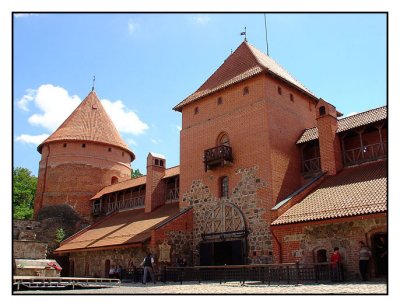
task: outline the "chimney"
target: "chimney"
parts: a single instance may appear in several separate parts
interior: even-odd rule
[[[148,213],[152,212],[155,209],[165,203],[165,186],[162,182],[162,178],[164,177],[165,173],[166,165],[166,161],[165,157],[159,154],[149,153],[147,157],[147,165],[146,184],[145,207],[145,212]]]
[[[334,175],[341,171],[343,167],[342,156],[339,136],[337,134],[338,123],[337,118],[337,112],[335,107],[327,102],[320,98],[316,106],[317,118],[316,118],[319,137],[319,142],[321,165],[322,171],[326,171],[330,175]]]

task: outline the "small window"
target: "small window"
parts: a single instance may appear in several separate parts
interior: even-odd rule
[[[326,114],[325,106],[321,106],[319,109],[319,115],[321,116]]]
[[[108,148],[108,152],[111,152],[112,150],[112,148]]]
[[[82,145],[82,148],[86,148],[86,144],[84,142]]]
[[[294,97],[292,93],[290,93],[290,101],[294,102]]]
[[[157,159],[155,159],[155,165],[158,166],[159,164],[159,160]]]
[[[65,149],[67,147],[67,143],[64,143],[63,146]]]
[[[118,177],[114,176],[111,178],[111,184],[115,184],[118,183]]]
[[[228,197],[228,178],[229,177],[225,176],[221,178],[220,183],[220,196],[223,197]]]
[[[223,102],[223,101],[222,97],[218,97],[217,101],[217,105],[221,105]]]
[[[221,145],[230,146],[230,143],[228,135],[224,133],[223,133],[218,137],[217,146]]]
[[[198,114],[199,112],[199,108],[196,106],[194,109],[194,114]]]
[[[160,165],[161,167],[164,166],[164,161],[162,160],[160,160]]]
[[[246,87],[243,89],[243,95],[248,95],[249,93],[249,89],[250,88]]]
[[[282,95],[282,91],[281,87],[278,86],[278,94],[281,95]]]

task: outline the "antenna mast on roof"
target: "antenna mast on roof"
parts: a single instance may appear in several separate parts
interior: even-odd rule
[[[264,19],[265,27],[266,41],[266,45],[267,55],[269,56],[268,44],[268,40],[267,27],[267,22],[266,15],[264,12]]]
[[[92,91],[93,93],[95,86],[95,76],[93,76],[93,80]]]
[[[245,26],[245,31],[240,33],[240,35],[244,35],[245,37],[244,41],[245,40],[247,43],[247,38],[246,34],[247,36],[246,28]]]

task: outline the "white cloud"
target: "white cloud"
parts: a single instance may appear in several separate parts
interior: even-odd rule
[[[125,141],[127,141],[127,143],[133,146],[136,146],[137,145],[136,141],[131,138],[129,138]]]
[[[29,13],[15,13],[12,15],[16,18],[26,18],[26,17],[38,15],[39,14]]]
[[[26,90],[26,94],[17,102],[18,107],[23,110],[25,111],[29,111],[28,106],[29,103],[33,100],[35,95],[36,95],[36,91],[31,89],[27,89],[29,90]]]
[[[48,134],[32,135],[24,134],[19,135],[21,136],[16,137],[16,139],[15,140],[22,143],[33,144],[38,145],[42,143],[45,139],[49,137],[49,135]]]
[[[134,20],[129,20],[128,23],[128,30],[130,35],[134,35],[133,34],[138,28],[138,24],[133,21]]]
[[[181,131],[182,129],[182,127],[177,125],[178,126],[175,126],[177,130]]]
[[[29,117],[28,122],[33,125],[42,127],[53,133],[62,123],[76,108],[80,104],[82,100],[78,95],[69,95],[68,91],[61,87],[50,84],[46,84],[41,86],[36,90],[27,90],[25,95],[17,103],[21,109],[28,110],[28,103],[33,102],[40,112],[34,114]],[[122,101],[119,100],[112,102],[106,99],[101,100],[106,111],[112,120],[117,129],[121,133],[126,133],[136,135],[143,133],[148,128],[147,124],[140,120],[136,113],[126,108]]]
[[[119,100],[112,102],[106,99],[102,99],[101,101],[105,109],[111,118],[118,131],[121,132],[131,134],[138,135],[142,133],[149,128],[147,124],[141,121],[135,112],[127,109],[123,103]]]
[[[149,140],[154,144],[158,144],[159,142],[157,140],[153,139]]]
[[[203,25],[209,22],[210,21],[210,17],[205,15],[197,15],[195,16],[195,20],[198,24],[202,24]]]
[[[70,96],[64,88],[50,84],[46,84],[40,86],[36,91],[34,98],[35,106],[43,112],[41,113],[36,113],[29,117],[28,122],[33,125],[45,127],[49,131],[54,131],[80,103],[81,99],[76,95]]]

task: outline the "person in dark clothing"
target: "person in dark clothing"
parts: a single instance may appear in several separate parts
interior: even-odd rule
[[[359,244],[360,247],[359,252],[359,268],[362,280],[365,281],[367,281],[369,260],[371,256],[371,252],[369,248],[367,247],[363,241],[360,241]]]
[[[144,270],[142,283],[145,284],[146,284],[147,280],[147,276],[149,272],[151,277],[151,278],[154,284],[156,284],[156,282],[154,276],[154,272],[153,268],[154,264],[154,259],[151,253],[149,253],[144,259],[142,263]]]

